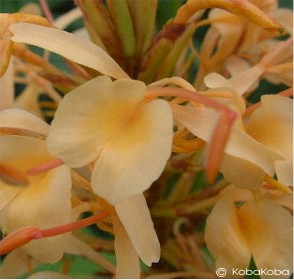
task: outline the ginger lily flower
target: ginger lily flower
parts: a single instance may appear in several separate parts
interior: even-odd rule
[[[0,154],[1,170],[0,191],[1,195],[0,208],[0,222],[2,231],[8,234],[24,227],[39,227],[44,228],[58,226],[69,222],[71,217],[71,181],[69,168],[63,165],[44,173],[28,176],[27,171],[39,165],[52,160],[53,158],[47,151],[44,140],[23,136],[6,135],[0,137]],[[28,254],[43,262],[56,262],[62,257],[65,249],[65,242],[69,235],[61,235],[55,237],[34,241],[22,247]]]
[[[275,95],[264,95],[261,99],[261,106],[252,113],[246,125],[246,131],[255,139],[282,156],[285,159],[280,161],[275,161],[275,170],[278,180],[284,184],[289,185],[293,185],[293,177],[292,175],[293,167],[293,104],[292,99],[283,96]]]
[[[292,112],[291,101],[289,98],[280,96],[264,96],[263,100],[273,100],[264,103],[269,109],[264,109],[266,113],[256,113],[254,124],[250,125],[250,120],[242,119],[245,109],[245,103],[240,97],[257,81],[264,71],[264,67],[259,63],[251,68],[245,70],[227,80],[219,74],[213,73],[205,77],[204,81],[210,89],[204,93],[216,98],[222,102],[225,102],[232,108],[239,111],[239,119],[235,124],[225,149],[225,155],[220,170],[226,179],[237,186],[247,188],[256,188],[260,187],[263,181],[265,174],[272,176],[276,173],[284,172],[284,181],[287,185],[290,182],[291,172],[289,172],[291,165],[291,161],[287,155],[292,154],[291,142],[292,118]],[[217,117],[217,113],[208,109],[205,113],[202,108],[173,105],[173,112],[178,121],[187,127],[192,133],[206,141],[210,142],[211,132],[208,128],[213,128]],[[276,139],[281,137],[286,144],[276,140],[268,141],[272,144],[267,144],[267,140],[262,140],[261,133],[265,139],[267,134],[271,139]],[[278,116],[276,121],[273,122],[268,116],[272,116],[273,112],[277,112]],[[231,98],[219,98],[227,91],[231,92]],[[268,60],[271,58],[271,53],[264,58]],[[284,168],[277,168],[281,163]],[[261,118],[257,122],[257,116]],[[282,114],[278,113],[285,109]],[[274,99],[280,101],[275,103]],[[255,132],[248,132],[254,129]],[[283,148],[278,148],[278,146],[283,146]],[[284,99],[284,106],[282,103]]]
[[[231,185],[221,192],[219,199],[207,219],[205,233],[205,238],[208,248],[216,259],[216,267],[226,268],[227,273],[226,277],[237,277],[232,274],[232,269],[245,269],[249,267],[250,260],[252,256],[258,269],[276,269],[285,270],[286,276],[279,275],[278,278],[289,278],[293,270],[292,264],[293,262],[292,248],[293,240],[293,226],[291,214],[283,207],[268,199],[262,198],[259,200],[255,200],[251,192],[247,190],[237,188]],[[268,275],[261,275],[261,278],[268,278]]]
[[[161,174],[171,153],[173,133],[173,122],[171,110],[168,102],[161,100],[150,100],[146,98],[147,86],[142,82],[129,79],[128,75],[120,68],[114,60],[97,46],[88,41],[63,31],[46,28],[46,33],[41,26],[22,24],[13,26],[14,40],[34,44],[62,55],[81,64],[94,69],[105,75],[119,79],[113,82],[108,76],[99,76],[89,81],[67,94],[60,103],[51,126],[47,141],[49,151],[62,160],[70,167],[82,167],[94,161],[94,166],[91,181],[94,192],[114,205],[118,216],[131,241],[127,242],[126,234],[122,231],[119,223],[114,217],[114,222],[117,233],[116,251],[120,262],[120,244],[132,250],[132,246],[143,261],[148,265],[159,260],[160,252],[160,245],[157,238],[146,202],[142,194]],[[48,37],[60,40],[60,45],[48,43]],[[122,276],[124,272],[118,266],[118,275]],[[27,36],[21,36],[24,28]],[[45,36],[36,38],[36,34]]]
[[[173,134],[171,110],[167,102],[162,100],[148,102],[144,100],[147,88],[143,82],[131,80],[119,80],[112,82],[110,78],[105,76],[99,76],[77,88],[65,96],[58,108],[47,139],[48,148],[55,156],[61,159],[71,167],[81,167],[95,160],[95,165],[92,175],[92,183],[94,192],[114,205],[120,201],[132,195],[138,194],[146,190],[161,174],[170,155]]]

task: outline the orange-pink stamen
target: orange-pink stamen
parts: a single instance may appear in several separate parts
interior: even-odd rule
[[[56,158],[52,160],[39,165],[35,167],[31,168],[28,170],[26,172],[27,175],[36,175],[43,172],[48,171],[57,167],[65,163],[61,160]]]
[[[42,230],[35,227],[31,227],[18,230],[12,233],[5,238],[0,242],[0,256],[8,253],[19,247],[24,245],[35,239],[39,239],[41,238],[54,236],[62,234],[76,230],[93,224],[97,222],[110,215],[108,212],[104,211],[100,213],[92,216],[75,222],[60,226],[52,228]]]
[[[175,97],[179,97],[217,109],[221,112],[221,115],[213,135],[211,142],[211,147],[209,151],[207,162],[207,176],[209,181],[212,182],[214,181],[217,175],[219,167],[221,163],[223,157],[223,153],[231,131],[232,126],[234,122],[237,117],[236,113],[225,106],[211,99],[196,92],[179,88],[165,87],[163,88],[149,88],[147,92],[147,97],[170,96]]]

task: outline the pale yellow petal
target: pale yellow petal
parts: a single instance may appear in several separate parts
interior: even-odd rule
[[[245,71],[239,73],[234,76],[230,79],[231,84],[232,83],[235,90],[239,95],[242,95],[248,91],[248,90],[252,90],[252,87],[257,84],[261,76],[264,72],[264,68],[262,67],[263,66],[258,64],[254,66]]]
[[[145,264],[149,266],[153,263],[159,261],[160,255],[160,246],[153,224],[145,198],[142,193],[128,198],[118,203],[115,207],[117,214],[121,221],[136,251],[140,258]]]
[[[283,27],[291,36],[293,33],[293,12],[291,9],[285,8],[280,8],[273,12],[273,16]]]
[[[220,170],[226,180],[238,187],[251,189],[253,190],[258,188],[262,185],[264,178],[265,174],[263,170],[259,167],[253,163],[246,160],[229,155],[225,154],[221,165]]]
[[[277,95],[263,95],[261,99],[261,107],[254,111],[251,116],[249,120],[248,124],[246,128],[247,132],[258,141],[269,147],[269,148],[287,158],[292,158],[293,154],[293,102],[291,98],[281,96]]]
[[[144,104],[139,104],[137,109],[130,115],[118,132],[107,144],[103,150],[95,165],[91,180],[95,193],[104,198],[111,203],[115,204],[131,195],[138,194],[148,189],[151,185],[161,174],[171,153],[171,149],[173,134],[173,123],[171,111],[169,104],[165,101],[161,100],[157,100]]]
[[[172,77],[168,78],[165,78],[158,81],[152,83],[147,86],[150,87],[163,87],[171,84],[176,85],[180,87],[188,90],[195,91],[195,89],[189,82],[184,79],[180,77]]]
[[[272,202],[265,200],[260,202],[251,200],[253,201],[248,201],[238,209],[239,222],[251,248],[254,260],[258,268],[288,270],[290,275],[278,276],[278,278],[289,278],[293,271],[293,223],[291,214],[286,210],[280,206]],[[277,278],[277,275],[262,275],[261,278]]]
[[[0,76],[1,78],[6,71],[9,65],[12,52],[13,43],[11,40],[11,34],[9,31],[9,27],[12,22],[13,24],[13,20],[10,14],[6,13],[0,13]]]
[[[49,130],[49,125],[42,120],[36,116],[23,110],[19,109],[11,108],[13,109],[6,109],[0,112],[0,128],[13,128],[22,129],[38,133],[43,135],[47,135]]]
[[[44,229],[66,224],[70,222],[70,216],[71,204],[70,200],[71,196],[71,182],[69,169],[65,165],[48,172],[40,178],[33,180],[30,186],[25,187],[5,210],[6,214],[4,225],[5,230],[10,233],[22,227],[32,226]],[[41,261],[53,263],[59,260],[63,255],[65,248],[65,240],[69,237],[67,233],[59,236],[41,239],[32,241],[24,246],[23,247],[26,252]]]
[[[248,70],[250,67],[250,65],[246,60],[239,57],[235,55],[231,55],[231,56],[227,58],[226,63],[226,67],[231,76],[234,76],[241,72]]]
[[[273,174],[274,168],[274,161],[283,159],[282,157],[257,141],[249,135],[242,131],[234,127],[228,141],[225,151],[227,154],[252,162],[264,170],[267,174]],[[175,118],[186,127],[195,135],[208,142],[209,142],[218,118],[218,113],[209,109],[186,106],[173,105],[172,107]]]
[[[183,124],[186,127],[195,135],[204,140],[208,142],[213,134],[214,128],[217,122],[219,115],[218,113],[214,111],[209,109],[189,106],[181,106],[172,104],[173,114],[176,120]]]
[[[244,269],[248,268],[251,256],[251,253],[249,245],[243,234],[242,229],[240,226],[234,203],[230,198],[224,197],[217,202],[212,211],[206,220],[205,239],[209,250],[216,259],[216,268],[225,268],[227,272],[226,278],[232,277],[232,269],[235,268]]]
[[[66,58],[74,61],[80,64],[96,70],[103,74],[117,79],[128,78],[128,76],[112,58],[108,54],[95,44],[85,39],[65,31],[60,30],[27,23],[18,23],[11,25],[10,30],[14,35],[11,39],[15,42],[31,44],[48,50],[56,53]]]
[[[4,232],[9,233],[24,227],[32,226],[44,229],[68,223],[70,222],[71,206],[71,178],[69,168],[64,165],[37,175],[29,176],[29,185],[23,186],[15,198],[3,209],[2,218],[3,222],[2,225]],[[21,136],[1,136],[0,141],[1,152],[0,155],[0,161],[21,171],[25,171],[40,164],[46,163],[48,160],[52,160],[52,156],[47,153],[44,141],[33,138]],[[62,235],[55,237],[42,239],[31,242],[23,247],[31,255],[42,261],[49,262],[55,262],[62,257],[65,247],[64,242],[68,235]]]
[[[240,58],[240,57],[232,55],[226,61],[226,67],[230,73],[232,78],[230,79],[238,93],[242,95],[244,93],[247,91],[250,92],[254,91],[258,86],[259,84],[259,76],[256,77],[255,82],[252,78],[252,72],[256,71],[257,70],[251,71],[250,71],[245,75],[248,75],[250,79],[251,77],[251,82],[249,83],[243,78],[241,74],[244,73],[250,69],[250,64],[245,60]],[[239,88],[240,83],[241,87]]]
[[[135,250],[125,229],[117,216],[113,216],[112,219],[114,229],[115,237],[115,243],[114,243],[116,258],[116,278],[121,279],[136,279],[140,278],[140,263],[139,258]]]
[[[275,164],[275,170],[277,177],[278,180],[282,183],[288,186],[293,186],[293,160],[291,159],[287,159],[289,160],[281,161],[276,161]]]
[[[1,210],[10,202],[16,197],[20,190],[20,188],[14,187],[12,187],[0,180],[0,210]],[[1,213],[0,211],[0,220],[1,218]]]
[[[272,151],[265,146],[258,142],[243,131],[237,129],[233,129],[233,131],[227,145],[225,152],[231,155],[242,158],[246,160],[250,161],[258,166],[264,170],[268,174],[272,174],[274,169],[274,161],[282,159],[278,154]]]
[[[0,111],[4,109],[13,107],[14,99],[14,79],[13,77],[14,73],[13,60],[11,60],[9,64],[8,68],[5,73],[0,79]],[[1,46],[1,41],[0,44]]]
[[[110,78],[105,76],[100,76],[86,83],[67,94],[59,106],[56,112],[55,117],[51,125],[49,135],[47,139],[48,148],[50,152],[60,158],[71,167],[80,167],[88,163],[97,158],[99,154],[107,143],[118,134],[129,115],[142,100],[145,94],[146,88],[145,83],[132,80],[120,80],[112,82]]]
[[[233,86],[230,81],[225,78],[221,75],[217,73],[211,73],[207,75],[206,75],[204,79],[204,81],[205,85],[209,88],[227,88],[232,90],[233,88]]]
[[[37,265],[35,260],[32,260],[30,264],[30,268],[28,265],[28,261],[30,257],[22,250],[21,249],[17,249],[7,255],[4,260],[0,267],[0,277],[4,279],[14,279],[19,277],[26,273],[29,273],[30,269],[34,269]]]

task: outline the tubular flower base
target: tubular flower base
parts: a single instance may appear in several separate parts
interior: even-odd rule
[[[293,91],[293,12],[284,0],[206,0],[170,1],[156,0],[140,1],[118,0],[92,1],[85,0],[65,1],[41,0],[39,4],[18,0],[22,10],[15,10],[14,1],[1,0],[0,9],[0,232],[0,274],[2,278],[146,278],[191,278],[200,279],[231,278],[289,278],[293,273]]]

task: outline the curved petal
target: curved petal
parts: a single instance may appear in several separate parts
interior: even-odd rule
[[[246,160],[225,154],[221,165],[220,170],[226,180],[238,187],[245,188],[253,190],[258,188],[262,185],[264,178],[265,174],[263,170],[259,167],[253,163]]]
[[[21,187],[16,197],[2,210],[1,216],[3,231],[10,233],[21,228],[31,226],[37,227],[42,229],[49,228],[68,223],[70,222],[71,200],[71,178],[69,168],[64,165],[50,171],[29,177],[29,185]],[[24,172],[30,168],[38,165],[52,159],[52,156],[48,154],[44,141],[30,137],[20,136],[2,136],[0,139],[0,161],[6,164]],[[60,259],[64,251],[64,241],[67,237],[67,234],[55,237],[42,239],[33,241],[23,247],[29,254],[44,262],[55,262]]]
[[[54,158],[48,153],[46,149],[45,142],[42,140],[34,138],[23,136],[7,135],[9,136],[0,136],[0,162],[7,165],[12,167],[25,173],[28,170],[39,165],[49,161]]]
[[[227,272],[226,278],[232,277],[231,273],[233,268],[245,269],[248,268],[251,256],[251,251],[248,243],[243,234],[242,229],[240,226],[234,203],[230,197],[226,196],[220,199],[215,205],[212,211],[206,220],[205,239],[209,250],[216,259],[216,268],[225,268]]]
[[[14,97],[14,82],[13,78],[14,72],[13,60],[11,60],[9,64],[8,68],[5,73],[0,80],[0,111],[4,109],[13,107]],[[0,21],[1,23],[1,18]],[[0,44],[1,46],[1,41]]]
[[[117,79],[130,78],[109,55],[99,47],[93,43],[85,39],[62,30],[26,23],[18,23],[11,25],[10,30],[14,35],[11,40],[15,42],[31,44],[56,53],[62,56],[78,63],[96,70],[105,75],[113,77]]]
[[[123,226],[117,216],[113,216],[112,218],[115,235],[115,242],[114,247],[115,245],[116,263],[117,263],[116,268],[116,279],[140,279],[140,263],[139,258]]]
[[[27,130],[44,135],[47,135],[49,130],[49,125],[39,118],[32,114],[20,109],[10,108],[12,109],[6,109],[0,112],[0,128],[14,128]]]
[[[211,73],[207,75],[206,75],[204,79],[204,81],[205,85],[209,88],[224,88],[233,89],[233,85],[232,84],[229,80],[225,78],[221,75],[217,73]]]
[[[160,257],[160,244],[157,237],[146,201],[146,200],[143,194],[139,194],[128,198],[118,203],[115,207],[117,214],[129,236],[130,239],[137,253],[141,259],[146,265],[150,266],[154,262],[158,262]]]
[[[269,148],[287,158],[292,158],[293,154],[293,103],[292,99],[283,96],[275,95],[263,95],[261,99],[261,107],[254,111],[251,116],[249,120],[248,124],[246,128],[248,133],[258,141],[269,147]]]
[[[268,148],[264,145],[258,142],[252,137],[244,132],[236,128],[233,128],[225,150],[227,154],[252,162],[263,169],[267,174],[273,174],[274,168],[274,161],[283,159],[281,156]],[[186,106],[173,105],[172,107],[175,118],[186,127],[195,135],[208,142],[209,142],[218,118],[219,114],[209,109]]]
[[[7,232],[12,232],[23,227],[34,226],[43,229],[49,228],[69,223],[70,219],[71,204],[70,200],[71,196],[71,181],[69,169],[65,166],[61,166],[40,176],[32,181],[31,185],[23,189],[5,210],[6,214],[5,218],[4,227]],[[65,248],[65,241],[68,237],[68,234],[32,241],[22,247],[30,255],[44,262],[48,262],[52,263],[58,261],[63,255]]]
[[[152,183],[159,177],[162,172],[171,153],[171,149],[173,134],[173,123],[171,111],[169,104],[165,101],[161,100],[156,100],[149,103],[141,104],[118,134],[110,140],[104,149],[96,163],[91,180],[95,193],[104,198],[111,203],[115,204],[131,195],[138,194],[149,188]]]
[[[112,82],[110,78],[105,76],[100,76],[82,85],[66,95],[56,112],[55,117],[51,125],[47,141],[48,148],[50,152],[60,158],[71,167],[80,167],[90,162],[96,158],[104,147],[115,135],[125,121],[130,112],[132,112],[145,95],[146,89],[145,83],[128,79]]]
[[[195,91],[195,88],[188,82],[184,79],[180,77],[171,77],[169,78],[165,78],[158,81],[152,83],[147,86],[150,87],[163,87],[167,85],[173,84],[181,87],[182,88],[193,91]]]
[[[0,211],[9,203],[10,202],[16,197],[20,190],[20,188],[18,188],[12,187],[7,184],[6,184],[0,180]],[[0,213],[0,221],[1,219],[1,215],[2,217],[1,212]]]
[[[293,256],[292,252],[293,244],[293,223],[291,214],[280,206],[272,202],[264,200],[260,202],[252,200],[253,201],[248,201],[238,209],[238,213],[239,221],[245,236],[249,243],[251,248],[254,260],[258,268],[289,270],[289,275],[282,277],[283,278],[289,278],[289,277],[293,271]],[[266,275],[261,278],[269,278]],[[274,274],[272,277],[277,278]]]
[[[28,261],[29,257],[24,251],[20,249],[16,249],[7,255],[2,263],[0,267],[0,273],[1,279],[15,279],[21,276],[26,273],[30,273],[29,272],[30,269],[35,269],[35,268],[37,264],[35,260],[32,260],[30,268],[28,267]]]
[[[288,186],[293,186],[293,160],[291,159],[287,159],[289,160],[281,161],[276,161],[275,164],[275,170],[277,177],[278,180],[284,184]]]

